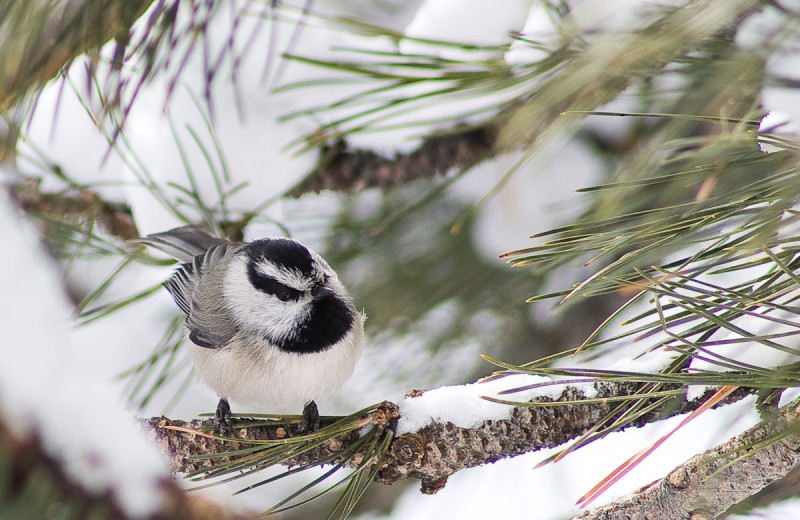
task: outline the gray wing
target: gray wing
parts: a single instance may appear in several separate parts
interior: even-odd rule
[[[224,305],[223,296],[223,284],[226,267],[230,258],[243,245],[212,236],[199,226],[184,226],[160,233],[153,234],[134,240],[134,242],[152,246],[166,253],[182,263],[168,280],[163,284],[185,316],[190,339],[197,345],[208,348],[221,348],[236,334],[235,323]]]
[[[224,272],[229,260],[242,245],[229,243],[210,248],[203,254],[195,256],[192,261],[182,264],[168,280],[163,284],[185,316],[190,339],[197,345],[208,348],[222,348],[236,334],[235,323],[224,304],[223,293]]]

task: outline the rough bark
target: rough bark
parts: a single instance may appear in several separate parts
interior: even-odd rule
[[[582,513],[575,520],[711,519],[719,516],[731,507],[789,474],[800,460],[800,435],[795,433],[800,416],[800,400],[796,400],[780,409],[770,418],[721,445],[678,466],[665,477],[620,500]],[[547,407],[516,407],[510,420],[490,421],[472,429],[459,428],[451,424],[433,424],[416,433],[403,434],[395,439],[376,477],[377,481],[390,484],[402,478],[421,479],[423,493],[435,493],[445,485],[449,475],[465,468],[563,443],[582,433],[609,410],[610,403]],[[163,417],[142,421],[179,471],[201,470],[211,464],[208,460],[189,459],[195,455],[227,452],[247,446],[246,441],[237,443],[201,436],[184,429],[213,428],[213,421],[173,421]],[[357,430],[336,438],[298,458],[285,461],[286,465],[308,464],[345,448],[360,437]],[[293,434],[291,428],[238,428],[235,433],[242,439],[284,438]],[[399,411],[396,405],[385,402],[367,418],[376,425],[391,427]],[[661,415],[655,413],[637,422],[636,426],[695,409],[704,399],[686,402]],[[634,385],[603,384],[599,390],[604,397],[627,395],[635,389]],[[560,400],[580,400],[584,394],[573,388],[567,388]],[[781,439],[761,449],[754,445],[783,432],[789,432]],[[740,399],[751,392],[741,389],[721,404],[727,404]]]
[[[753,449],[754,445],[789,428],[795,428],[800,416],[800,401],[795,401],[782,408],[776,419],[762,422],[725,443],[694,457],[677,467],[665,477],[640,490],[631,496],[583,513],[574,520],[644,520],[657,518],[661,520],[698,520],[715,518],[725,512],[733,505],[753,495],[769,484],[785,477],[800,460],[800,436],[792,434],[762,449]]]
[[[404,478],[421,480],[423,493],[434,493],[444,486],[449,476],[463,469],[562,444],[579,436],[593,427],[619,403],[614,401],[578,405],[523,407],[514,408],[510,419],[488,421],[474,428],[462,428],[449,423],[434,423],[414,433],[406,433],[395,438],[376,476],[378,482],[390,484]],[[251,421],[244,418],[234,422],[234,429],[242,443],[226,441],[195,434],[185,430],[213,430],[213,420],[176,421],[161,417],[143,420],[151,435],[170,459],[176,471],[189,472],[201,470],[212,465],[212,461],[192,459],[196,455],[221,454],[246,447],[249,439],[277,439],[295,434],[284,426],[260,427],[242,427]],[[285,465],[312,464],[346,448],[359,438],[358,430],[338,437],[304,454],[302,458],[284,461]],[[703,399],[689,402],[681,399],[668,411],[654,411],[630,425],[636,427],[674,415],[691,411],[701,404]],[[390,426],[400,411],[396,405],[385,402],[365,420],[381,427]],[[597,383],[597,398],[608,398],[633,394],[639,387],[635,384]],[[586,399],[582,391],[568,386],[558,400],[567,401]],[[724,401],[730,403],[748,395],[749,390],[741,389]],[[539,402],[552,402],[551,398],[538,398]]]

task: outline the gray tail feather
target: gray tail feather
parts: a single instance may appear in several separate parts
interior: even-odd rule
[[[212,236],[199,226],[183,226],[164,232],[149,235],[132,240],[131,242],[143,244],[157,248],[182,263],[191,262],[194,257],[203,254],[210,248],[230,243],[229,241]]]

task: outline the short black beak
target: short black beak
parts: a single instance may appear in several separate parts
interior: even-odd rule
[[[312,289],[311,293],[314,301],[318,301],[326,299],[332,297],[334,294],[333,290],[323,285],[318,285]]]

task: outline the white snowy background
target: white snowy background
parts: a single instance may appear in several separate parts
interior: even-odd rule
[[[114,377],[142,360],[159,339],[176,309],[165,291],[84,327],[70,326],[57,277],[62,271],[35,258],[43,256],[31,238],[34,230],[15,221],[4,198],[0,203],[3,229],[13,228],[0,259],[5,294],[0,303],[0,315],[15,326],[10,337],[27,339],[31,350],[3,347],[8,354],[0,365],[3,413],[37,417],[21,424],[39,424],[47,431],[47,394],[66,396],[111,410],[124,410],[125,383]],[[142,91],[126,124],[126,146],[103,162],[108,147],[73,90],[54,82],[41,94],[20,149],[19,171],[40,175],[37,165],[27,160],[37,148],[78,182],[98,185],[104,197],[129,203],[141,233],[157,232],[182,224],[137,183],[141,163],[159,184],[190,185],[177,140],[185,148],[201,194],[213,203],[216,191],[205,159],[187,130],[190,126],[213,148],[203,115],[191,93],[203,92],[202,64],[196,52],[165,110],[166,78],[159,78]],[[317,68],[295,62],[273,66],[264,74],[270,31],[262,31],[241,67],[237,89],[225,80],[214,85],[214,128],[232,176],[231,184],[249,183],[231,199],[231,208],[254,207],[286,190],[314,166],[314,154],[295,156],[284,146],[316,128],[322,116],[277,122],[278,116],[352,95],[355,87],[341,84],[270,93],[271,87],[320,76]],[[533,469],[549,452],[534,453],[457,473],[436,496],[422,496],[415,485],[407,486],[388,513],[362,513],[363,519],[506,518],[562,518],[577,512],[575,501],[614,467],[676,426],[676,419],[610,436],[554,465]],[[597,179],[604,165],[581,143],[567,137],[539,151],[481,211],[473,228],[475,245],[492,262],[500,252],[530,245],[527,235],[568,221],[581,210],[582,199],[572,191]],[[399,403],[406,389],[431,388],[455,382],[459,372],[492,369],[477,357],[486,346],[469,343],[457,352],[425,352],[420,338],[446,318],[447,308],[435,309],[414,336],[387,337],[369,329],[370,343],[353,377],[339,395],[320,405],[325,413],[346,413],[385,398]],[[506,60],[514,64],[538,58],[536,52],[511,42],[510,31],[521,31],[542,42],[554,37],[552,22],[537,1],[426,0],[420,3],[376,2],[368,14],[381,23],[394,23],[409,36],[450,40],[473,44],[509,44]],[[679,432],[596,503],[611,500],[666,474],[673,466],[758,422],[749,401],[705,414]],[[324,22],[311,22],[294,38],[295,24],[291,18],[271,28],[281,49],[293,42],[293,54],[330,58],[338,56],[336,48],[394,49],[392,42],[327,29]],[[325,194],[269,204],[263,214],[285,225],[300,239],[317,248],[326,234],[326,222],[340,204],[340,195]],[[646,21],[637,8],[643,2],[586,0],[578,3],[576,19],[587,27],[631,30]],[[461,200],[473,202],[484,196],[517,159],[508,155],[481,165],[452,185],[451,193]],[[285,496],[293,483],[266,486],[232,498],[229,493],[244,486],[243,482],[206,491],[233,506],[263,510]],[[417,128],[354,135],[350,144],[389,153],[412,149],[425,131]],[[165,280],[171,268],[136,266],[119,279],[108,298],[122,297]],[[70,266],[67,282],[73,287],[90,291],[115,267],[116,261],[88,258]],[[217,397],[200,383],[195,382],[169,415],[187,419],[214,409]],[[765,98],[774,121],[798,122],[796,91],[768,89]],[[749,24],[740,45],[757,45],[773,26],[775,13],[768,10]],[[426,118],[467,112],[490,99],[476,97],[425,108]],[[222,9],[209,30],[212,47],[225,45],[231,22],[228,9]],[[317,0],[312,7],[327,14],[363,15],[355,2]],[[468,402],[475,389],[466,387],[428,396],[432,409],[441,409],[441,402]],[[149,456],[118,461],[128,474],[135,465],[146,475],[159,475],[160,463]],[[800,501],[772,505],[761,517],[775,520],[800,516]],[[180,383],[178,379],[138,414],[145,416],[160,414]],[[282,232],[266,218],[246,228],[248,239]],[[587,122],[614,138],[626,123],[609,118]],[[777,50],[770,66],[789,75],[796,58]],[[34,392],[14,375],[54,375],[52,386],[42,382]],[[403,42],[402,52],[434,52],[418,42]],[[47,328],[43,326],[43,302],[55,301]],[[20,272],[20,265],[26,265],[28,285],[7,274]],[[44,189],[57,189],[61,184],[45,174]],[[76,86],[83,80],[81,66],[70,72]],[[237,94],[246,110],[241,118],[234,101]],[[459,58],[457,49],[440,50],[448,58]],[[255,20],[243,18],[242,35]],[[475,412],[468,404],[447,407]],[[41,330],[58,325],[48,336]],[[447,370],[430,370],[437,365],[449,366]],[[79,440],[72,452],[82,453]]]

